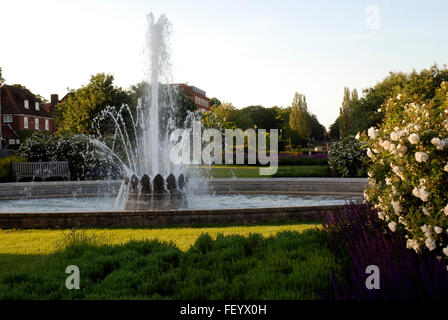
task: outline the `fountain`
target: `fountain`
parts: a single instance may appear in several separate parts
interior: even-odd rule
[[[173,164],[170,160],[169,155],[170,145],[168,137],[172,130],[176,129],[174,116],[178,107],[175,103],[176,88],[169,85],[171,78],[169,48],[168,41],[170,30],[170,24],[166,16],[162,15],[156,20],[151,12],[147,17],[148,23],[145,45],[145,76],[144,83],[145,93],[143,98],[139,100],[137,110],[136,119],[133,118],[132,113],[128,106],[124,106],[118,114],[105,109],[104,116],[112,118],[116,128],[116,135],[124,147],[126,158],[119,160],[124,169],[126,177],[122,183],[116,201],[116,207],[128,210],[146,210],[177,209],[187,206],[186,177],[188,167],[181,164]],[[125,125],[122,112],[128,112],[132,120],[131,127]],[[119,158],[113,151],[97,140],[97,145],[113,153],[115,157]],[[187,123],[184,118],[182,123]],[[190,118],[195,117],[191,113]]]

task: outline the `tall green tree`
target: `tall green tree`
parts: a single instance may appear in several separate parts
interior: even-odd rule
[[[76,90],[71,90],[65,100],[57,105],[56,116],[57,134],[71,134],[75,133],[88,134],[95,134],[99,132],[101,135],[115,132],[115,127],[110,119],[106,118],[94,125],[94,120],[108,107],[114,112],[118,112],[123,104],[129,104],[132,102],[130,94],[119,87],[113,86],[114,77],[109,74],[100,73],[91,76],[89,83]]]
[[[309,117],[306,99],[305,95],[295,92],[291,107],[291,111],[289,119],[289,124],[292,130],[296,131],[301,139],[305,140],[309,140],[311,135],[311,129],[309,121]]]
[[[344,87],[344,92],[342,104],[340,108],[340,130],[341,136],[346,136],[350,129],[352,118],[353,113],[351,108],[350,97],[350,91],[348,87]]]
[[[221,105],[222,104],[220,100],[215,97],[214,97],[210,99],[210,105],[211,109],[213,107],[217,107]]]

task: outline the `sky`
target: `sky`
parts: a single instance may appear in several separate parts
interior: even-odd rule
[[[164,13],[171,22],[170,44],[173,82],[187,82],[206,91],[209,98],[214,97],[240,108],[250,105],[276,106],[285,107],[290,106],[295,92],[305,94],[309,108],[327,128],[338,117],[344,86],[361,91],[380,81],[391,71],[418,71],[435,63],[440,66],[448,62],[447,20],[448,1],[387,1],[257,0],[202,0],[198,1],[162,0],[66,0],[50,1],[0,0],[0,66],[7,84],[19,83],[48,99],[53,92],[65,96],[68,88],[75,89],[87,84],[91,75],[100,72],[114,74],[116,85],[127,88],[143,79],[143,53],[147,13],[151,11],[157,16]]]

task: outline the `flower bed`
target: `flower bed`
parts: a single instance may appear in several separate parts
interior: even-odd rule
[[[373,300],[406,299],[448,299],[448,276],[446,260],[438,260],[435,255],[428,250],[423,250],[419,253],[406,248],[406,241],[405,237],[386,228],[385,224],[378,216],[378,211],[367,205],[352,205],[345,206],[344,212],[339,213],[327,212],[323,218],[323,230],[328,246],[339,258],[346,271],[345,276],[339,277],[333,275],[333,290],[325,297],[332,299],[363,299]],[[365,269],[370,265],[377,265],[380,272],[380,289],[366,289],[366,279],[369,275]]]

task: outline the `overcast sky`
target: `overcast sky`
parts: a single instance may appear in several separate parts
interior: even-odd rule
[[[171,46],[174,82],[187,82],[206,91],[208,97],[216,97],[239,108],[259,104],[268,107],[275,105],[285,107],[290,105],[295,91],[305,94],[309,108],[327,128],[337,117],[342,98],[344,85],[361,90],[378,82],[391,71],[409,71],[428,67],[437,61],[440,66],[448,62],[447,19],[448,1],[320,1],[278,0],[274,1],[214,0],[205,1],[143,0],[78,0],[48,1],[0,0],[0,66],[7,84],[20,83],[48,99],[52,93],[65,94],[68,88],[77,88],[88,82],[91,74],[102,72],[114,74],[117,85],[126,88],[142,79],[142,55],[147,13],[152,10],[156,16],[165,13],[172,24]],[[367,5],[375,5],[379,10],[379,21],[373,11],[366,12]]]

